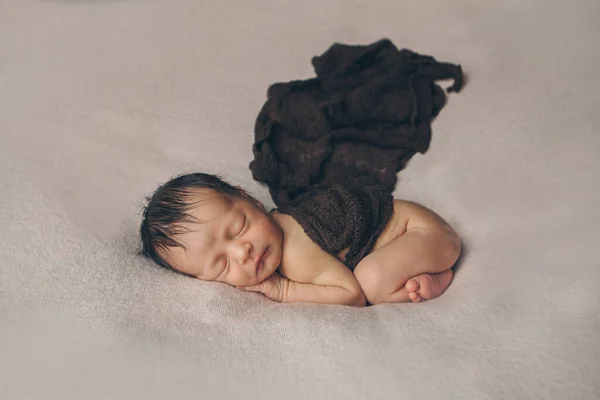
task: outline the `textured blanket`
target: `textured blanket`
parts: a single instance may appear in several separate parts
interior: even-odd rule
[[[600,1],[511,0],[507,1],[224,0],[80,1],[0,0],[0,400],[334,400],[600,400],[600,258],[599,254],[600,222],[600,78]],[[443,216],[463,237],[466,251],[450,288],[438,299],[418,304],[384,304],[365,308],[312,304],[283,304],[219,283],[201,281],[167,271],[138,255],[138,231],[144,197],[175,174],[199,171],[215,173],[246,189],[269,208],[274,206],[266,187],[251,178],[253,127],[270,83],[315,76],[308,60],[336,41],[369,44],[382,36],[442,60],[461,62],[468,74],[464,91],[450,97],[433,124],[433,140],[424,156],[417,152],[398,176],[394,197],[419,202]]]
[[[312,240],[330,254],[337,254],[344,249],[348,249],[345,262],[352,269],[372,248],[392,213],[392,194],[396,181],[396,174],[415,153],[427,151],[431,138],[431,121],[444,106],[445,94],[434,80],[453,78],[455,83],[447,90],[457,92],[462,88],[462,68],[457,65],[438,62],[433,58],[404,49],[399,51],[390,40],[385,39],[367,46],[333,45],[323,54],[312,59],[317,78],[274,84],[268,89],[268,98],[257,119],[255,128],[254,159],[250,165],[255,180],[267,183],[273,200],[281,212],[292,215],[301,225]]]

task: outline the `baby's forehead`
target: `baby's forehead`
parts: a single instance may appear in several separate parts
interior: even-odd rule
[[[212,189],[194,189],[187,193],[186,200],[188,208],[188,213],[192,215],[198,222],[207,222],[216,218],[222,215],[230,210],[233,204],[232,200]]]
[[[191,202],[195,202],[202,203],[204,202],[223,203],[232,202],[227,196],[220,192],[214,189],[208,188],[187,188],[186,191],[186,201]]]

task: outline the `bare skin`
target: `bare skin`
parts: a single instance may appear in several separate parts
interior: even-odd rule
[[[164,256],[176,270],[200,279],[224,282],[244,290],[259,292],[273,300],[283,302],[306,302],[360,306],[371,304],[402,302],[420,302],[438,297],[447,289],[452,278],[452,268],[460,253],[460,239],[448,224],[439,216],[426,208],[411,202],[395,200],[394,213],[372,250],[357,266],[353,272],[344,265],[343,261],[346,250],[335,256],[326,253],[307,236],[299,224],[290,216],[274,212],[267,215],[259,204],[251,200],[225,200],[216,193],[198,193],[199,202],[190,212],[200,222],[187,225],[189,231],[179,236],[186,248],[171,248]]]
[[[441,217],[424,207],[412,202],[396,200],[394,204],[394,214],[375,246],[373,251],[360,262],[354,272],[370,304],[431,300],[441,295],[450,284],[452,277],[451,268],[460,256],[461,244],[459,237],[454,231]]]

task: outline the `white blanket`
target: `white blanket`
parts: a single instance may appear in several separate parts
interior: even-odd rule
[[[95,0],[0,0],[0,399],[445,399],[600,399],[600,157],[600,78],[600,4],[597,0],[415,1],[304,0],[300,1]],[[173,175],[193,171],[218,172],[271,205],[266,189],[252,180],[249,169],[254,121],[270,83],[313,76],[309,59],[337,42],[366,44],[386,36],[397,45],[463,65],[469,81],[434,122],[432,146],[426,154],[416,156],[400,174],[395,196],[423,203],[445,217],[464,237],[466,251],[454,281],[442,298],[421,304],[385,305],[360,309],[338,306],[284,305],[219,284],[206,283],[165,271],[136,255],[139,214],[144,196]]]

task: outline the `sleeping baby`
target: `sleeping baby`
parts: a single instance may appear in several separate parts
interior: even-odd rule
[[[394,200],[392,215],[378,235],[371,250],[351,269],[344,263],[348,249],[343,249],[335,255],[325,251],[310,238],[300,224],[291,216],[275,210],[267,212],[261,203],[240,188],[231,185],[216,176],[202,173],[195,173],[177,177],[159,187],[148,200],[140,230],[142,253],[163,267],[198,279],[225,283],[246,291],[259,292],[272,300],[285,303],[300,302],[339,304],[361,307],[368,304],[418,302],[438,297],[447,289],[452,279],[452,268],[461,253],[461,241],[455,232],[441,217],[424,207],[408,201]]]

